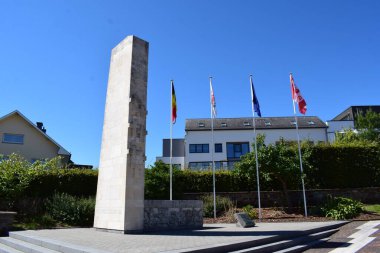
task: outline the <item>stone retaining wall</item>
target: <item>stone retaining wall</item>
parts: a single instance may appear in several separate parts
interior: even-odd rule
[[[172,200],[174,201],[166,200],[144,200],[144,230],[149,231],[159,230],[182,229],[194,229],[203,227],[203,215],[202,217],[203,202],[200,200]]]
[[[372,187],[370,188],[335,189],[325,189],[307,190],[306,192],[307,202],[308,206],[316,206],[325,203],[328,195],[336,197],[348,197],[362,202],[366,204],[376,204],[380,203],[380,187]],[[254,205],[257,201],[257,191],[252,191],[250,192],[217,192],[217,195],[230,197],[229,198],[240,207],[248,204]],[[260,198],[261,196],[261,203],[262,207],[277,207],[288,206],[283,192],[277,191],[261,191]],[[303,202],[302,191],[289,191],[288,194],[289,200],[291,207],[299,206],[303,206]],[[184,199],[199,199],[201,195],[208,194],[211,193],[184,193]]]

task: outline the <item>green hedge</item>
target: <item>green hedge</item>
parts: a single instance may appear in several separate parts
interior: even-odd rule
[[[44,162],[40,162],[30,163],[20,156],[16,155],[11,155],[8,159],[0,161],[0,200],[13,202],[20,198],[36,197],[43,198],[52,196],[56,192],[63,192],[75,196],[92,196],[96,194],[97,178],[97,171],[92,170],[70,169],[66,169],[61,163],[59,158],[55,158]]]
[[[34,196],[43,197],[49,197],[53,194],[57,192],[64,193],[74,196],[95,196],[96,192],[98,171],[91,170],[71,169],[55,169],[53,170],[46,170],[40,173],[32,179],[29,185],[25,190],[25,195],[29,197],[36,197]]]
[[[305,182],[307,189],[313,189],[375,187],[380,187],[380,148],[376,146],[365,147],[361,146],[348,146],[350,147],[319,145],[317,146],[304,147],[302,152],[306,154],[304,162]],[[181,198],[183,193],[188,192],[212,192],[212,172],[208,172],[180,171],[174,170],[173,183],[173,192],[175,200]],[[238,173],[233,171],[216,171],[216,188],[218,192],[256,191],[256,180],[255,167],[252,165],[250,170]],[[161,163],[157,163],[150,169],[146,170],[145,183],[145,188],[146,198],[153,199],[165,199],[169,198],[169,167]],[[273,178],[270,181],[262,170],[260,176],[260,186],[262,191],[283,190],[280,180]],[[286,180],[288,190],[295,190],[300,189],[300,177],[299,164],[297,164],[294,173],[280,179]],[[248,153],[247,159],[253,155]]]
[[[311,178],[310,187],[315,188],[346,188],[371,187],[380,186],[380,147],[365,147],[361,146],[355,147],[346,147],[322,146],[312,147],[310,162],[315,169],[306,169],[307,178]]]
[[[13,201],[25,197],[37,197],[44,198],[52,196],[56,192],[65,193],[75,196],[92,196],[96,195],[97,178],[98,172],[94,170],[66,169],[62,168],[58,159],[53,159],[43,163],[30,164],[19,156],[12,156],[7,160],[0,161],[0,200],[9,200]],[[380,148],[376,146],[318,146],[309,147],[302,151],[308,154],[304,162],[305,182],[308,189],[371,187],[380,187]],[[179,200],[185,192],[212,192],[212,172],[199,172],[174,170],[173,185],[174,198]],[[216,188],[218,192],[256,191],[256,181],[255,168],[248,164],[253,169],[244,172],[220,171],[216,173]],[[157,162],[151,169],[147,169],[145,173],[145,198],[150,199],[169,199],[169,169],[167,165]],[[261,190],[282,190],[281,184],[277,179],[269,180],[264,172],[260,176]],[[298,176],[288,176],[288,189],[299,189]],[[300,175],[296,167],[296,174]],[[247,159],[253,154],[248,154]]]

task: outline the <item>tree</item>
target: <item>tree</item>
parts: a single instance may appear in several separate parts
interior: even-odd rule
[[[260,182],[276,184],[280,184],[284,194],[288,206],[291,206],[290,199],[288,195],[289,189],[299,189],[301,182],[299,157],[297,144],[290,144],[281,138],[276,144],[271,144],[267,146],[264,143],[264,136],[258,136],[257,140],[258,142],[258,156],[260,176]],[[243,156],[241,161],[235,165],[235,173],[239,173],[248,177],[250,181],[256,181],[256,166],[255,155],[254,151],[244,156]],[[304,169],[305,168],[311,167],[307,162],[311,153],[310,151],[308,142],[302,142],[303,150],[302,154],[303,162]]]
[[[362,112],[358,113],[355,125],[356,130],[348,129],[343,132],[345,133],[336,133],[336,140],[334,145],[338,145],[358,146],[363,145],[361,146],[380,145],[380,113],[376,113],[370,109],[364,114]]]
[[[364,114],[362,112],[357,115],[356,126],[356,127],[359,131],[359,135],[361,139],[365,140],[372,141],[379,143],[380,141],[380,113],[376,113],[370,109]]]

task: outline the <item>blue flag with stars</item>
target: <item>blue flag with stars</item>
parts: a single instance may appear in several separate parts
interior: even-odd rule
[[[254,88],[252,80],[252,77],[251,80],[251,93],[252,101],[254,109],[254,110],[257,114],[260,118],[261,116],[260,106],[254,89]]]

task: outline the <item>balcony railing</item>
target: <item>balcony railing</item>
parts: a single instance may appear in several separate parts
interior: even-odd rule
[[[210,162],[190,162],[187,169],[194,171],[212,171],[212,163]],[[227,170],[233,170],[234,168],[234,164],[239,161],[215,161],[215,169],[216,171]]]

